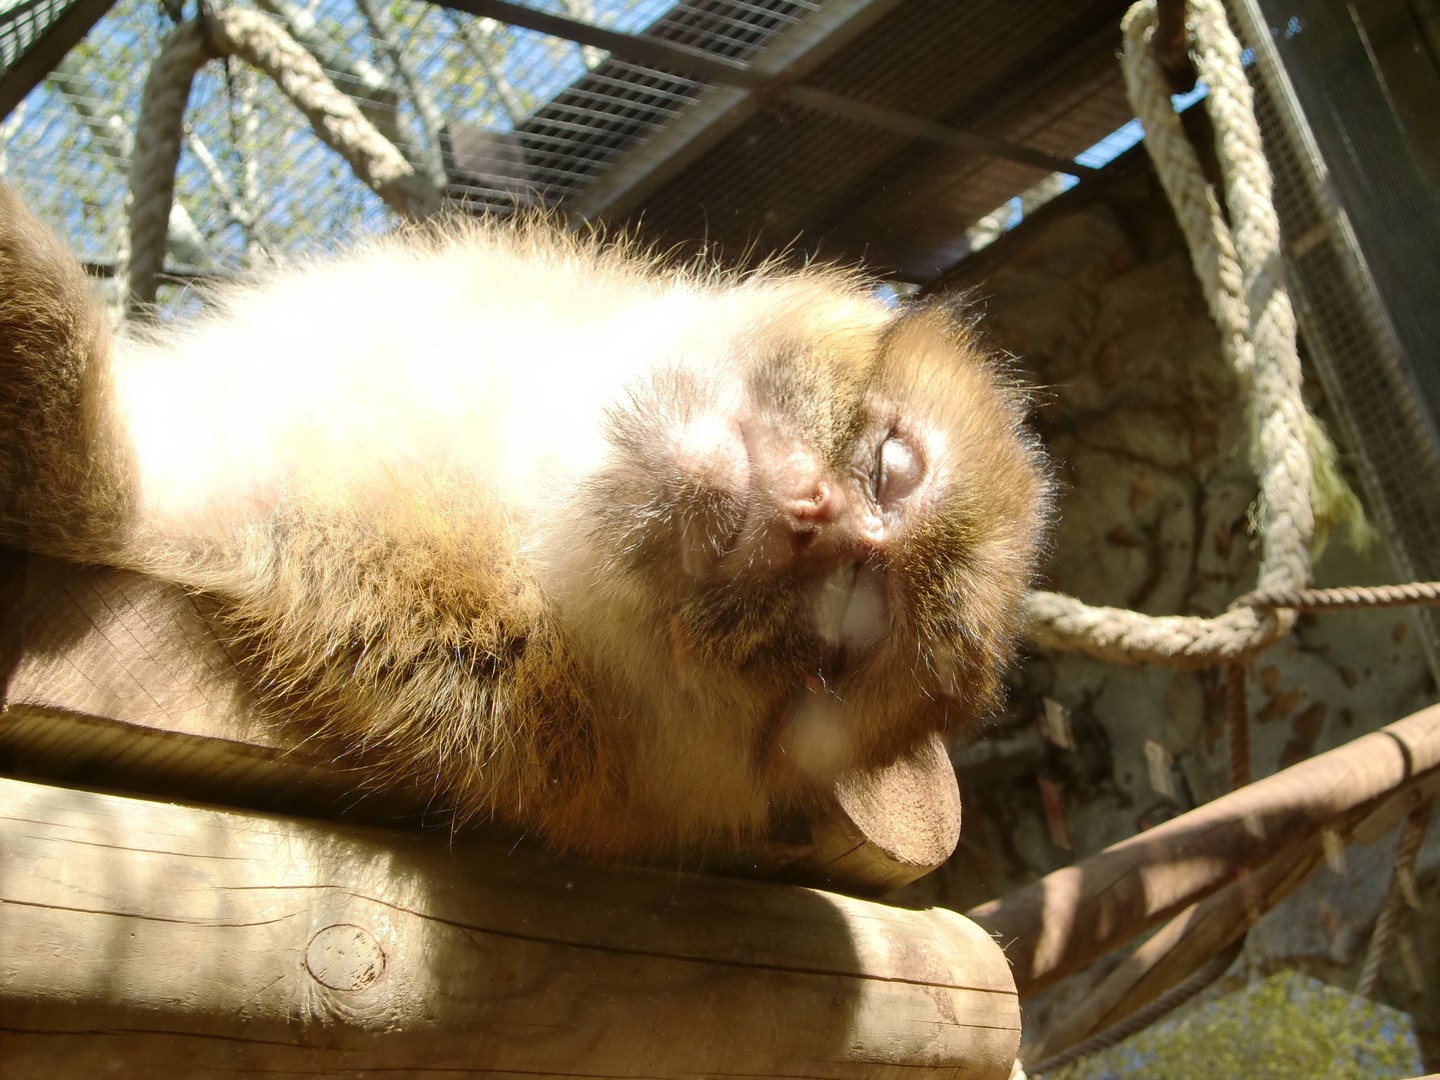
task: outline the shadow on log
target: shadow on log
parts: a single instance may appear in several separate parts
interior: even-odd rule
[[[1440,705],[1435,705],[1208,803],[1005,896],[973,908],[967,914],[1006,945],[1021,997],[1037,992],[1279,855],[1329,829],[1343,836],[1363,824],[1372,831],[1384,823],[1392,826],[1440,785]],[[1383,823],[1365,821],[1382,810]]]
[[[0,999],[6,1080],[89,1074],[147,1078],[180,1067],[185,1077],[286,1074],[645,1076],[1008,1077],[1019,1035],[1018,1005],[1004,955],[990,937],[957,913],[900,909],[801,888],[640,870],[604,870],[503,850],[450,847],[440,838],[153,802],[0,779]]]

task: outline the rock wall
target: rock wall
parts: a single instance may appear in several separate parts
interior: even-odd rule
[[[993,347],[1011,354],[1041,391],[1037,422],[1056,461],[1062,496],[1046,586],[1100,604],[1125,606],[1153,614],[1216,614],[1254,584],[1256,560],[1247,520],[1255,494],[1240,386],[1225,364],[1178,228],[1142,153],[1137,150],[1092,182],[1051,203],[964,266],[942,286],[969,292]],[[1229,771],[1223,686],[1218,672],[1186,673],[1154,667],[1120,667],[1073,655],[1042,652],[1027,657],[1014,673],[1011,701],[983,738],[955,751],[965,811],[960,849],[950,863],[900,899],[965,909],[1229,790]],[[1403,609],[1303,616],[1295,633],[1255,659],[1247,679],[1254,776],[1264,775],[1412,712],[1436,699],[1436,688],[1417,628]],[[1393,838],[1371,848],[1352,849],[1252,932],[1246,958],[1255,969],[1297,964],[1351,986],[1388,874]],[[1397,581],[1382,539],[1362,554],[1336,534],[1316,562],[1318,585]],[[1060,745],[1044,734],[1048,730],[1070,729],[1072,746]],[[1423,862],[1440,863],[1440,838],[1432,836]]]

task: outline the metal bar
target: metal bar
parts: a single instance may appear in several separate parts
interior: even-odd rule
[[[0,119],[6,118],[21,101],[42,81],[65,54],[78,43],[112,6],[115,0],[76,0],[45,29],[0,78]]]
[[[769,80],[746,65],[718,57],[697,49],[606,29],[571,18],[539,11],[503,0],[430,0],[436,5],[473,16],[493,19],[508,24],[610,52],[647,65],[669,70],[717,84],[757,89]]]
[[[914,138],[982,153],[994,157],[1038,168],[1048,172],[1058,172],[1079,176],[1097,171],[1065,157],[1018,144],[1003,139],[925,119],[812,87],[791,86],[778,89],[777,96],[798,106],[838,118],[868,125]]]
[[[767,100],[786,101],[810,110],[929,142],[958,147],[1041,169],[1079,176],[1095,171],[1069,159],[995,137],[914,116],[815,88],[783,84],[748,65],[725,60],[698,50],[654,39],[604,29],[574,19],[533,10],[504,0],[430,0],[440,6],[540,32],[701,79],[711,83],[764,94]]]

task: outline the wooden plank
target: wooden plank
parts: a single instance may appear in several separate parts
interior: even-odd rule
[[[370,791],[362,773],[323,754],[300,733],[266,720],[254,709],[245,683],[207,621],[210,601],[141,576],[0,549],[0,601],[6,616],[0,623],[0,767],[9,772],[148,793],[379,823],[426,818],[427,799],[416,791]]]
[[[1002,897],[973,908],[966,914],[1007,944],[1021,996],[1032,994],[1170,917],[1286,849],[1327,828],[1351,827],[1379,804],[1408,791],[1431,790],[1440,783],[1440,705],[1433,706],[1235,791]]]
[[[211,628],[212,602],[147,577],[100,567],[85,567],[11,551],[0,560],[0,652],[4,710],[0,714],[0,767],[26,775],[264,809],[324,815],[372,824],[440,818],[431,793],[397,788],[376,791],[356,764],[336,762],[302,730],[262,716],[252,703],[245,681]],[[868,894],[882,894],[925,874],[948,858],[958,839],[960,816],[958,789],[948,755],[939,740],[892,766],[842,783],[830,807],[790,839],[734,854],[722,862],[732,872],[791,879]]]
[[[1007,1077],[1019,1037],[1018,1005],[1004,955],[987,934],[955,912],[900,909],[801,888],[641,870],[601,869],[398,833],[175,805],[0,779],[0,1007],[6,1080],[64,1075],[153,1076],[180,1068],[187,1077],[294,1072],[328,1075],[583,1076]]]

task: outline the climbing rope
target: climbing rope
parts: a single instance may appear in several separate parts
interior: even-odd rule
[[[1239,47],[1219,0],[1189,0],[1187,16],[1197,73],[1209,89],[1205,101],[1214,131],[1225,204],[1207,179],[1171,102],[1169,79],[1152,47],[1157,21],[1155,0],[1141,0],[1123,18],[1123,69],[1129,98],[1145,130],[1145,144],[1180,225],[1226,358],[1247,390],[1253,464],[1259,487],[1256,520],[1261,547],[1257,586],[1218,617],[1150,616],[1129,610],[1089,605],[1066,595],[1036,591],[1027,598],[1031,642],[1044,647],[1080,651],[1117,663],[1155,662],[1187,668],[1242,662],[1289,631],[1298,611],[1356,603],[1429,603],[1426,583],[1393,590],[1310,590],[1310,547],[1318,518],[1325,523],[1359,518],[1358,501],[1336,471],[1334,447],[1302,402],[1295,316],[1284,285],[1280,230],[1272,198],[1273,187]],[[1237,777],[1244,770],[1243,753],[1234,762]]]
[[[153,306],[167,246],[168,222],[174,200],[175,177],[183,138],[183,123],[195,72],[212,57],[199,20],[190,20],[177,26],[164,42],[144,83],[125,203],[128,222],[128,260],[123,258],[116,275],[127,318],[146,316]]]
[[[1240,62],[1241,48],[1229,28],[1218,0],[1201,0],[1188,5],[1198,75],[1210,89],[1205,104],[1212,119],[1226,202],[1233,225],[1228,223],[1170,100],[1167,79],[1149,44],[1156,18],[1154,1],[1132,6],[1122,23],[1125,45],[1122,64],[1128,93],[1146,132],[1145,143],[1181,226],[1227,359],[1249,390],[1254,464],[1260,489],[1257,523],[1261,544],[1259,586],[1303,587],[1310,578],[1308,547],[1313,534],[1306,413],[1301,397],[1295,319],[1283,281],[1278,219],[1273,206],[1271,178],[1262,147],[1250,87]]]
[[[1440,582],[1429,581],[1394,585],[1291,590],[1282,588],[1258,589],[1237,599],[1234,604],[1265,609],[1283,608],[1298,611],[1318,611],[1342,608],[1387,607],[1418,605],[1440,605]]]
[[[1145,144],[1183,232],[1225,356],[1248,392],[1252,461],[1260,490],[1256,518],[1261,548],[1257,585],[1216,618],[1145,616],[1135,612],[1089,606],[1069,596],[1037,592],[1029,598],[1034,643],[1079,651],[1117,662],[1149,661],[1188,666],[1224,665],[1232,790],[1248,785],[1251,772],[1245,667],[1249,657],[1289,630],[1300,611],[1440,603],[1440,582],[1328,589],[1310,588],[1309,548],[1319,519],[1338,522],[1358,513],[1358,502],[1335,471],[1333,446],[1302,403],[1294,313],[1284,286],[1278,221],[1251,91],[1220,0],[1189,0],[1186,9],[1197,74],[1207,87],[1206,108],[1213,125],[1225,205],[1208,181],[1170,100],[1170,79],[1152,47],[1157,23],[1156,0],[1140,0],[1124,16],[1123,70],[1131,103],[1145,130]],[[1414,892],[1413,868],[1431,806],[1412,811],[1398,847],[1393,879],[1375,928],[1356,992],[1372,997],[1402,909]],[[1032,1076],[1104,1049],[1143,1029],[1224,972],[1236,954],[1238,943],[1149,1007],[1085,1042],[1032,1068]]]
[[[309,121],[318,137],[347,160],[354,173],[400,217],[420,220],[439,212],[443,197],[433,183],[416,172],[400,151],[364,116],[351,98],[335,87],[313,56],[293,39],[276,19],[262,12],[241,8],[228,8],[181,22],[169,35],[156,56],[143,90],[127,198],[130,258],[119,274],[128,316],[143,315],[152,307],[164,256],[185,115],[194,75],[207,60],[235,55],[269,76]]]
[[[1154,0],[1144,0],[1130,9],[1122,24],[1125,44],[1123,64],[1128,94],[1146,132],[1145,142],[1183,232],[1226,357],[1249,391],[1252,443],[1260,492],[1257,522],[1261,540],[1260,587],[1304,588],[1310,581],[1308,546],[1313,534],[1305,410],[1301,398],[1294,320],[1280,277],[1278,224],[1269,198],[1271,186],[1237,43],[1213,0],[1190,6],[1201,75],[1213,86],[1206,102],[1214,123],[1233,228],[1226,217],[1172,106],[1166,76],[1149,45],[1157,21]],[[1237,607],[1213,619],[1183,616],[1155,617],[1121,609],[1096,607],[1054,593],[1034,593],[1028,602],[1034,642],[1052,647],[1081,650],[1108,660],[1201,666],[1244,659],[1285,634],[1294,622],[1293,611]]]
[[[268,75],[309,121],[318,137],[347,160],[357,177],[369,187],[399,216],[416,221],[439,212],[443,196],[431,181],[417,173],[404,156],[361,112],[350,97],[335,87],[311,53],[293,39],[276,19],[262,12],[236,7],[220,12],[206,21],[210,42],[219,54],[236,56]]]

